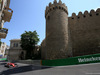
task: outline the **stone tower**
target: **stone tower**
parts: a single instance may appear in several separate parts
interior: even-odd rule
[[[53,4],[51,3],[50,2],[48,7],[47,5],[45,12],[46,24],[46,36],[45,43],[46,41],[45,52],[45,58],[43,59],[56,59],[67,58],[68,56],[68,12],[67,8],[64,3],[61,2],[61,0],[59,0],[58,4],[56,0],[54,0]]]

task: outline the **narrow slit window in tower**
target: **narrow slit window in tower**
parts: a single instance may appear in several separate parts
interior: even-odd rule
[[[85,18],[87,16],[84,15],[83,17]]]
[[[74,19],[73,17],[72,19]]]
[[[59,5],[59,9],[61,9],[61,7]]]
[[[47,19],[50,20],[50,16],[49,15]]]
[[[92,17],[92,14],[89,15]]]
[[[50,10],[51,12],[51,9]]]
[[[77,18],[79,19],[81,17],[78,16]]]
[[[54,6],[53,9],[55,9]]]

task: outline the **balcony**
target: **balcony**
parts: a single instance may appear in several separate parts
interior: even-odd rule
[[[13,10],[7,7],[5,7],[4,11],[3,9],[2,21],[3,19],[6,23],[6,21],[9,22],[10,22],[12,16]]]
[[[8,29],[4,28],[0,28],[0,38],[6,38],[8,31]]]

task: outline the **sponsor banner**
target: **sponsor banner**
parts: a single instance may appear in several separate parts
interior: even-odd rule
[[[79,63],[84,62],[89,62],[96,61],[100,61],[100,57],[91,57],[89,58],[78,58],[78,61]]]
[[[6,59],[8,58],[4,58],[0,59],[0,61],[8,60]]]
[[[71,57],[66,59],[62,59],[50,60],[42,60],[42,65],[47,66],[58,66],[71,65],[85,64],[90,63],[95,63],[100,62],[100,54],[94,54],[92,55],[88,55],[75,57]]]

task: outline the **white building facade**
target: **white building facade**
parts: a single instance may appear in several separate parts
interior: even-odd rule
[[[6,44],[7,43],[2,42],[1,46],[0,47],[0,57],[6,57],[5,52],[8,47]]]
[[[3,28],[4,23],[6,22],[10,22],[12,16],[13,10],[9,8],[10,0],[0,0],[0,38],[3,39],[1,38],[6,38],[8,31],[8,29],[7,28]]]

